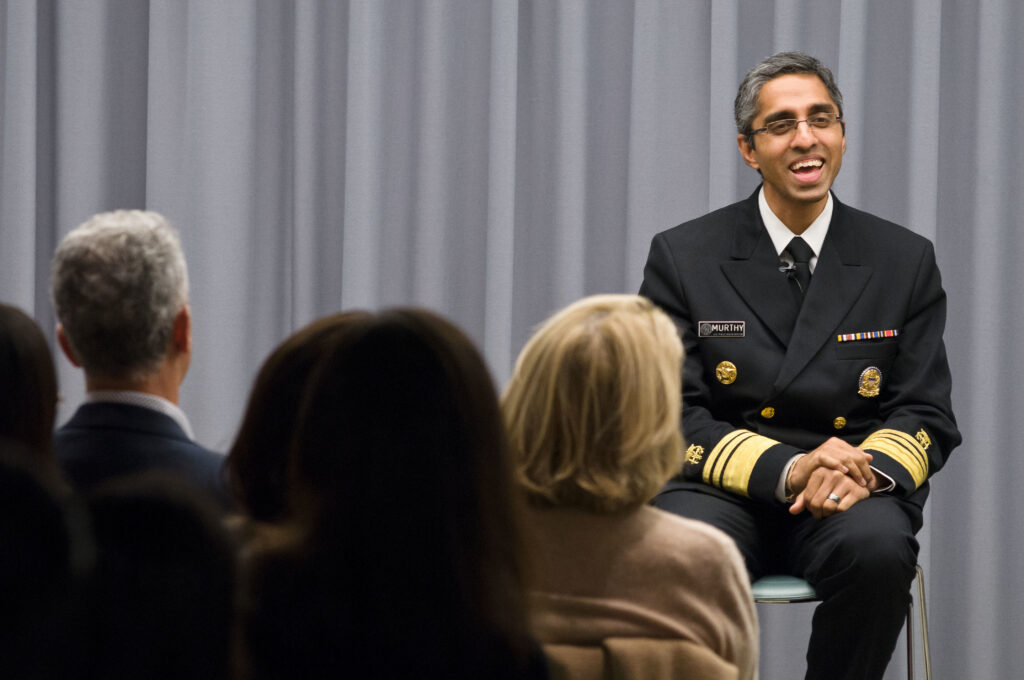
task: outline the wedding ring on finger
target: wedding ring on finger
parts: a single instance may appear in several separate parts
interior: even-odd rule
[[[830,500],[835,502],[838,504],[841,500],[840,496],[839,496],[834,493],[829,493],[826,500]]]

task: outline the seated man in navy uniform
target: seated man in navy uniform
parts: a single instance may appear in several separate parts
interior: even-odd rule
[[[192,347],[187,271],[177,232],[160,214],[140,211],[118,211],[96,215],[67,235],[58,246],[53,261],[51,290],[58,320],[57,340],[69,361],[85,370],[86,401],[55,435],[54,450],[57,462],[72,485],[85,492],[112,478],[155,470],[174,473],[226,505],[227,497],[220,480],[222,457],[193,442],[189,421],[178,406],[179,388],[189,368]]]
[[[762,185],[747,199],[664,232],[654,237],[640,290],[675,320],[685,345],[682,428],[689,445],[682,472],[653,501],[657,507],[714,524],[735,538],[753,579],[768,573],[789,573],[808,580],[822,600],[814,613],[807,679],[881,678],[897,641],[909,601],[928,482],[960,441],[950,401],[951,381],[943,342],[946,302],[931,242],[904,228],[840,203],[829,190],[841,166],[846,144],[841,94],[829,69],[802,53],[779,53],[749,71],[735,100],[738,148],[745,162],[762,175]]]

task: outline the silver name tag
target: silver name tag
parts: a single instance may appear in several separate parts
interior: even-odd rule
[[[741,338],[745,336],[745,321],[698,321],[698,337],[703,338]]]

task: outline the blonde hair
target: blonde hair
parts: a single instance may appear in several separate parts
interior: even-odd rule
[[[683,445],[680,423],[682,345],[674,325],[666,315],[645,298],[633,295],[602,295],[585,298],[561,310],[541,325],[523,349],[502,399],[502,410],[509,432],[515,475],[533,505],[565,506],[608,514],[645,503],[681,468]]]

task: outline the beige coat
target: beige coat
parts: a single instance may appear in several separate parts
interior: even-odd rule
[[[601,646],[606,638],[683,639],[702,646],[738,668],[741,680],[757,679],[758,639],[757,618],[746,571],[737,548],[725,534],[707,524],[683,518],[646,506],[618,515],[597,515],[575,510],[530,508],[527,512],[526,535],[533,572],[531,620],[534,634],[543,645]]]

